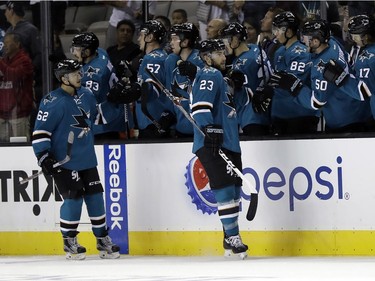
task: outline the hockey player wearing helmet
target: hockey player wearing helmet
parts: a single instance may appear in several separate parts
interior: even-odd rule
[[[232,22],[222,29],[220,34],[226,45],[227,52],[232,55],[232,64],[227,64],[229,67],[228,76],[233,83],[234,89],[234,99],[240,127],[244,135],[255,136],[268,135],[270,130],[269,128],[270,122],[269,115],[267,111],[268,105],[273,94],[273,89],[269,87],[264,87],[270,76],[271,66],[265,53],[255,44],[249,44],[246,42],[247,36],[246,28],[238,22]]]
[[[284,71],[293,74],[304,82],[308,84],[310,79],[311,59],[311,55],[308,51],[306,46],[298,40],[299,23],[298,19],[289,11],[278,13],[274,18],[272,30],[276,40],[282,44],[276,51],[273,64],[276,72]],[[287,91],[276,87],[274,96],[272,100],[271,114],[273,134],[278,135],[288,135],[312,133],[316,133],[319,121],[320,112],[315,110],[306,108],[299,104],[294,102],[293,96]]]
[[[89,88],[94,94],[98,103],[102,103],[108,99],[107,96],[110,90],[118,80],[113,67],[105,50],[99,47],[99,41],[96,35],[92,32],[82,32],[73,37],[72,41],[71,52],[74,57],[82,64],[82,86]],[[128,105],[118,106],[118,119],[110,124],[99,126],[96,128],[95,137],[97,140],[102,139],[118,139],[120,131],[126,131],[133,127],[132,119],[130,114],[128,114],[129,110]]]
[[[188,113],[190,110],[190,103],[188,90],[191,86],[195,77],[198,68],[202,68],[204,64],[203,63],[199,56],[199,51],[195,47],[198,41],[199,31],[197,27],[191,23],[174,24],[170,31],[170,44],[172,51],[168,56],[165,62],[166,86],[174,95],[180,98],[181,105],[182,105]],[[175,126],[175,137],[193,137],[193,126],[175,106],[169,110],[164,112],[162,117],[159,121],[164,130],[169,130],[171,126]]]
[[[248,246],[243,244],[239,231],[238,218],[239,214],[240,194],[242,180],[233,173],[227,173],[227,163],[223,160],[219,154],[219,149],[223,150],[227,156],[235,165],[238,169],[242,170],[241,152],[238,129],[238,121],[230,90],[226,81],[223,77],[221,71],[225,70],[225,46],[222,40],[218,39],[211,39],[200,42],[200,55],[205,64],[205,66],[197,72],[193,85],[191,97],[191,115],[194,119],[199,127],[206,133],[204,137],[199,130],[194,129],[194,136],[193,151],[197,156],[205,169],[210,180],[210,186],[214,194],[219,207],[218,212],[224,231],[224,239],[223,244],[226,255],[240,255],[241,258],[246,258]]]
[[[352,68],[356,77],[365,82],[369,89],[371,93],[375,93],[375,20],[372,16],[364,15],[358,15],[350,19],[348,26],[348,30],[352,40],[356,45],[352,47],[351,56]],[[370,102],[373,118],[375,118],[375,100],[373,95],[371,95]]]
[[[302,29],[303,41],[312,54],[310,80],[304,82],[293,74],[283,71],[274,73],[271,78],[271,84],[276,87],[281,88],[288,91],[292,96],[296,97],[295,101],[308,108],[321,111],[324,117],[325,123],[325,131],[329,133],[341,133],[362,132],[367,130],[368,123],[371,118],[371,113],[369,103],[365,98],[368,94],[368,86],[362,81],[357,80],[354,76],[349,74],[349,67],[346,60],[347,54],[336,41],[330,38],[330,31],[328,23],[323,20],[315,20],[305,23]]]
[[[162,49],[162,43],[166,35],[166,31],[163,25],[158,20],[150,20],[145,22],[141,28],[138,40],[139,48],[144,52],[144,56],[138,71],[138,82],[141,86],[141,98],[136,101],[136,114],[139,130],[139,138],[152,138],[169,137],[169,135],[163,130],[158,122],[158,120],[164,111],[169,110],[173,107],[172,102],[158,89],[150,82],[151,78],[145,69],[147,69],[156,75],[159,80],[165,85],[165,74],[164,62],[168,54]]]
[[[55,68],[55,76],[60,82],[60,87],[54,90],[44,97],[40,105],[32,137],[32,147],[45,176],[52,176],[57,189],[64,200],[60,210],[60,229],[63,239],[63,244],[67,259],[85,259],[86,248],[80,245],[77,240],[78,228],[84,200],[87,207],[87,211],[91,221],[93,233],[97,241],[97,248],[100,252],[100,258],[118,258],[120,248],[111,242],[105,220],[106,216],[103,197],[103,189],[97,169],[97,161],[94,146],[93,128],[97,122],[111,119],[113,105],[109,103],[103,104],[103,112],[108,111],[109,115],[105,117],[99,114],[95,97],[89,89],[81,86],[81,64],[75,60],[61,60]],[[67,142],[70,137],[74,137],[68,142],[73,143],[71,147],[70,160],[61,166],[53,166],[59,161],[63,160],[68,153]]]

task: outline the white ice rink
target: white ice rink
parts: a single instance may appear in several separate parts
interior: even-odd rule
[[[175,280],[184,281],[196,280],[200,281],[213,280],[297,280],[375,280],[375,257],[315,257],[311,258],[303,257],[278,257],[274,258],[266,257],[250,257],[246,260],[238,260],[233,258],[215,257],[182,257],[160,256],[131,256],[123,255],[119,260],[102,260],[97,256],[89,256],[83,261],[67,261],[64,256],[0,256],[0,280],[102,280],[167,281]]]

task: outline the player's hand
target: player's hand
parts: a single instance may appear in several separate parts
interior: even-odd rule
[[[196,66],[192,63],[189,61],[180,61],[178,64],[178,68],[180,75],[185,76],[186,76],[192,81],[194,80],[197,72],[197,66]]]
[[[107,98],[108,101],[117,104],[127,104],[135,101],[138,100],[141,95],[141,88],[139,84],[137,83],[129,83],[122,80],[120,80],[116,83],[115,83],[108,93]]]
[[[221,126],[219,125],[207,125],[204,129],[205,136],[204,141],[204,146],[209,149],[213,152],[213,155],[217,155],[216,154],[221,147],[221,146],[223,142],[223,130]]]
[[[294,75],[290,73],[288,73],[284,71],[279,71],[281,72],[276,72],[272,74],[268,83],[270,86],[283,89],[288,91],[290,92],[292,96],[297,96],[303,85],[302,81]]]
[[[336,62],[332,60],[329,61],[329,62],[325,64],[325,68],[323,74],[324,79],[325,79],[329,82],[331,82],[338,86],[342,85],[346,79],[349,73],[342,67]]]
[[[173,124],[174,125],[177,121],[177,120],[174,114],[171,112],[167,110],[161,114],[161,118],[160,118],[158,123],[160,124],[161,128],[164,132],[167,132]]]
[[[264,86],[266,87],[261,87],[257,88],[252,98],[252,104],[253,110],[257,113],[262,113],[267,112],[271,103],[274,94],[274,90],[273,88],[269,86]]]
[[[233,83],[234,89],[237,90],[241,90],[245,81],[245,76],[241,71],[237,70],[232,70],[228,72],[228,76]]]
[[[48,152],[44,152],[46,153],[42,153],[40,157],[38,159],[38,164],[42,169],[43,173],[46,175],[54,175],[62,171],[60,167],[54,167],[54,163],[55,165],[57,162],[57,160]]]

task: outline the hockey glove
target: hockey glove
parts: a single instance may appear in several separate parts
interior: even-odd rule
[[[344,82],[345,81],[347,76],[348,76],[348,72],[337,63],[335,61],[331,60],[329,62],[325,64],[325,68],[323,74],[324,79],[335,84],[337,86],[341,86]]]
[[[57,162],[55,158],[48,152],[43,152],[39,158],[38,156],[38,164],[42,169],[43,173],[46,175],[54,175],[62,171],[60,167],[54,167],[54,163],[55,165]]]
[[[167,110],[162,113],[158,123],[160,124],[161,130],[165,131],[165,132],[169,130],[171,126],[175,124],[177,121],[177,120],[174,114]]]
[[[194,80],[197,72],[197,66],[196,66],[192,63],[189,61],[182,61],[178,64],[178,68],[180,75],[185,76],[186,76],[192,81]]]
[[[292,96],[297,96],[303,85],[301,80],[294,75],[290,73],[284,72],[286,71],[282,71],[280,72],[276,72],[271,76],[269,81],[268,84],[269,85],[273,87],[280,88],[286,90],[290,92]]]
[[[138,100],[141,95],[141,88],[139,84],[137,83],[127,83],[122,80],[119,80],[110,90],[107,96],[107,100],[110,102],[117,104],[127,104],[135,101]]]
[[[125,77],[125,78],[129,78],[133,76],[135,76],[134,75],[130,68],[130,64],[125,60],[121,60],[117,66],[116,69],[116,75],[119,79]]]
[[[259,113],[264,113],[268,111],[270,103],[271,103],[274,93],[273,87],[267,86],[263,87],[265,88],[261,87],[257,88],[253,96],[252,101],[252,105],[254,112]]]
[[[241,90],[245,81],[245,77],[243,73],[241,71],[237,70],[231,70],[228,74],[228,76],[233,83],[234,89],[237,90]]]
[[[217,155],[216,154],[221,147],[221,146],[223,142],[223,130],[221,126],[219,125],[207,125],[204,129],[205,136],[204,141],[204,146],[208,149],[210,149],[213,153],[213,155]]]

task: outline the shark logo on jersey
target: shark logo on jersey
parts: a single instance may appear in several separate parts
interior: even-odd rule
[[[163,53],[153,52],[152,52],[148,54],[150,55],[150,56],[154,58],[161,57],[165,56],[164,55]]]
[[[188,85],[189,85],[189,81],[186,80],[182,82],[177,81],[177,77],[175,75],[174,82],[173,86],[185,91],[187,91]]]
[[[306,51],[306,49],[305,49],[300,46],[297,46],[291,51],[296,53],[299,54],[307,52]]]
[[[324,62],[321,58],[320,60],[316,66],[318,72],[323,73],[323,71],[325,68],[326,62]]]
[[[370,53],[366,50],[364,51],[360,54],[359,59],[362,62],[364,62],[365,59],[370,59],[375,55],[372,53]]]
[[[80,107],[79,107],[81,114],[79,115],[73,115],[74,120],[75,119],[77,123],[71,125],[72,127],[82,129],[81,133],[78,136],[78,138],[82,138],[84,134],[87,135],[90,130],[90,129],[86,121],[88,118],[89,114],[88,114]]]
[[[231,109],[231,110],[227,116],[229,118],[237,117],[236,116],[236,112],[233,98],[233,94],[231,92],[228,88],[230,87],[228,85],[227,89],[226,94],[228,98],[228,101],[224,102],[223,103]]]
[[[52,103],[56,98],[57,97],[50,95],[52,94],[48,94],[43,100],[43,104],[46,105],[48,103]]]
[[[94,73],[95,74],[97,75],[99,73],[100,69],[98,68],[93,68],[92,66],[88,66],[90,67],[85,71],[85,75],[90,78],[93,78]]]
[[[241,58],[237,60],[234,65],[235,68],[240,68],[238,67],[242,66],[246,65],[246,63],[248,59],[243,59]]]

